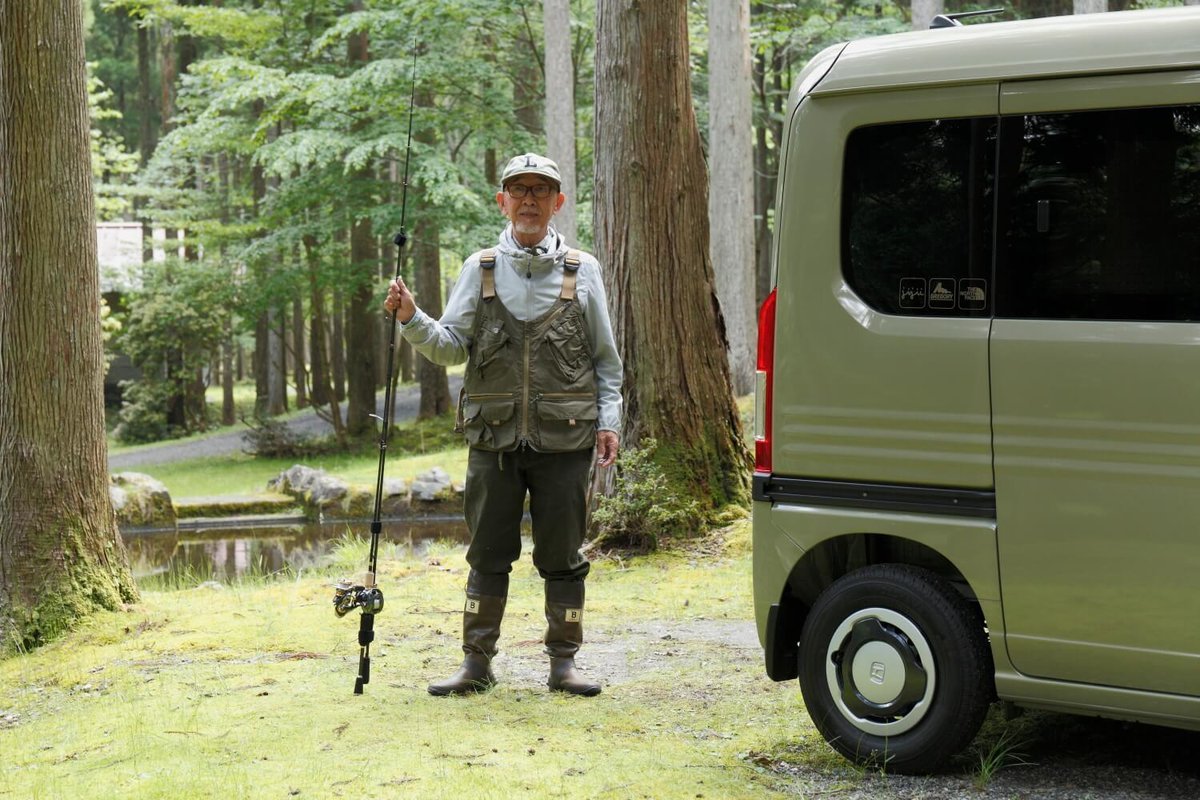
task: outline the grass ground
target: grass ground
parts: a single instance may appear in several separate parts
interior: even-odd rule
[[[259,458],[246,454],[189,460],[139,467],[135,470],[147,474],[165,483],[174,501],[216,495],[248,495],[264,491],[268,481],[296,463],[322,469],[355,485],[374,487],[378,468],[378,448],[357,453],[324,455],[301,458]],[[385,466],[385,476],[408,480],[435,466],[445,469],[457,484],[465,480],[467,450],[464,446],[433,453],[409,456],[393,450]]]
[[[432,698],[423,687],[455,667],[462,591],[466,570],[461,549],[438,545],[420,557],[391,546],[382,552],[380,578],[389,605],[377,618],[371,681],[362,696],[353,696],[358,615],[339,620],[331,612],[330,576],[366,563],[362,544],[350,545],[328,571],[215,588],[211,585],[143,593],[142,602],[126,611],[93,617],[59,643],[0,662],[0,797],[73,798],[516,797],[723,798],[776,796],[789,780],[758,767],[752,754],[814,737],[795,690],[764,678],[757,646],[730,646],[722,631],[750,629],[750,567],[744,522],[731,545],[703,555],[661,554],[628,562],[598,559],[589,582],[588,638],[579,663],[607,685],[599,698],[583,699],[548,694],[540,645],[541,582],[525,558],[515,573],[497,671],[504,683],[483,697]]]

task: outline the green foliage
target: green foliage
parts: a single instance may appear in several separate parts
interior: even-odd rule
[[[117,344],[143,372],[143,379],[125,386],[124,403],[114,435],[121,442],[150,441],[206,428],[209,422],[201,390],[196,406],[172,413],[172,404],[182,402],[189,388],[212,362],[221,338],[225,315],[233,297],[233,287],[218,263],[181,260],[171,257],[164,262],[145,265],[142,276],[142,289],[134,293]]]
[[[454,432],[454,412],[449,414],[425,419],[419,419],[403,425],[394,425],[389,440],[389,452],[408,455],[440,452],[449,449],[464,446],[463,434]]]
[[[166,410],[174,393],[173,386],[160,380],[147,379],[139,381],[122,381],[122,406],[117,415],[118,421],[112,435],[118,441],[124,443],[142,443],[159,441],[183,435],[184,431],[174,428],[168,424]]]
[[[104,130],[99,124],[105,120],[119,120],[122,114],[108,105],[114,96],[94,73],[94,65],[89,65],[88,87],[88,100],[91,123],[90,136],[90,149],[97,219],[103,221],[118,219],[129,205],[126,195],[129,179],[138,169],[137,155],[129,152],[120,138]]]
[[[604,548],[610,547],[645,552],[657,549],[660,539],[692,535],[705,521],[699,502],[678,490],[668,479],[663,469],[655,460],[659,445],[655,439],[647,438],[639,446],[623,451],[616,467],[615,489],[612,495],[601,497],[592,517],[596,546]]]
[[[100,317],[105,366],[109,365],[113,359],[114,355],[110,345],[119,333],[122,327],[120,320],[116,318],[106,300],[101,295],[100,302]]]
[[[246,420],[248,429],[242,436],[255,456],[270,458],[301,458],[316,454],[326,449],[311,437],[305,436],[297,432],[283,421],[265,416],[260,416],[255,421]]]

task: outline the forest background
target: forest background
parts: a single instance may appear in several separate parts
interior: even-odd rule
[[[516,152],[544,151],[563,165],[569,204],[555,222],[574,245],[595,251],[593,208],[596,185],[596,14],[594,0],[213,0],[86,0],[85,26],[93,118],[93,157],[99,220],[141,223],[144,231],[143,264],[128,281],[109,279],[106,349],[131,361],[133,378],[107,396],[118,442],[158,441],[236,422],[233,386],[239,377],[254,376],[256,413],[269,416],[314,403],[333,425],[339,442],[374,433],[374,393],[384,382],[389,323],[374,312],[397,262],[392,237],[404,224],[410,236],[401,265],[422,306],[436,316],[465,256],[494,242],[500,221],[492,205],[499,165]],[[709,165],[711,254],[727,334],[734,395],[752,390],[755,311],[767,292],[778,147],[791,81],[811,56],[836,41],[921,27],[945,5],[931,0],[753,2],[738,29],[738,2],[688,3],[691,101]],[[451,403],[444,372],[400,345],[400,377],[421,382],[422,417],[446,413]],[[1001,18],[1044,16],[1094,9],[1097,0],[1019,0],[1005,6]],[[722,159],[708,159],[722,119],[736,144],[717,143]],[[223,386],[220,408],[206,400],[208,386]],[[415,84],[411,151],[406,136],[411,93]],[[155,258],[152,231],[167,235]],[[953,12],[984,8],[967,3]]]

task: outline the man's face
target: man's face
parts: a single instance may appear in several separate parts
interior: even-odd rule
[[[496,197],[497,203],[503,215],[512,222],[515,237],[520,244],[530,246],[537,244],[545,237],[552,217],[567,199],[550,181],[533,174],[514,177]],[[523,198],[513,196],[524,192]],[[537,197],[541,193],[545,193],[545,197]]]

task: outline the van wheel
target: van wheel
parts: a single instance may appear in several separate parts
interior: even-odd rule
[[[805,620],[799,647],[799,683],[812,720],[827,741],[847,759],[893,772],[915,774],[930,772],[967,745],[979,729],[993,695],[992,664],[982,620],[967,601],[945,581],[929,571],[904,565],[872,565],[841,577],[820,595]]]

